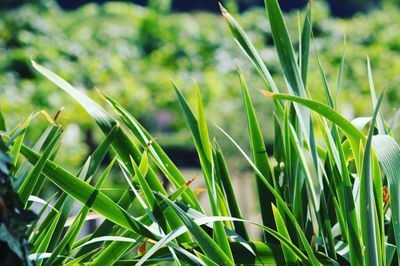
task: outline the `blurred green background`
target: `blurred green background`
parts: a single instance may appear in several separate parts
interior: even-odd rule
[[[100,99],[94,88],[99,89],[114,98],[139,119],[166,149],[178,165],[192,167],[198,165],[193,146],[171,85],[171,79],[181,86],[186,96],[194,103],[192,77],[198,81],[205,101],[209,123],[221,126],[243,145],[247,143],[247,129],[243,127],[245,119],[240,88],[236,71],[238,64],[243,68],[254,100],[267,142],[273,139],[272,114],[272,103],[258,92],[263,86],[255,71],[234,41],[221,15],[204,11],[180,12],[171,11],[169,1],[151,0],[147,7],[121,2],[110,2],[100,5],[91,3],[72,10],[64,10],[54,1],[32,1],[12,8],[4,2],[0,14],[0,107],[10,128],[29,114],[43,109],[53,115],[59,108],[64,107],[60,120],[65,127],[62,150],[56,160],[71,169],[76,168],[95,146],[101,136],[86,113],[53,84],[34,72],[30,64],[30,58],[38,61],[96,99]],[[334,10],[329,8],[329,1],[313,1],[313,26],[315,41],[313,46],[308,86],[314,99],[324,100],[321,78],[315,56],[317,50],[323,62],[332,89],[336,88],[339,67],[344,48],[344,40],[346,35],[346,62],[339,99],[339,110],[348,118],[370,115],[372,111],[366,67],[366,57],[370,56],[377,92],[387,88],[387,94],[384,112],[388,119],[393,116],[400,103],[400,13],[395,1],[357,1],[364,4],[355,15],[345,18],[336,18],[331,15]],[[253,41],[280,87],[285,87],[264,9],[255,5],[238,14],[240,8],[233,0],[225,2]],[[298,20],[303,14],[293,9],[286,18],[296,46],[298,37]],[[40,118],[29,131],[31,137],[38,136],[46,124]]]

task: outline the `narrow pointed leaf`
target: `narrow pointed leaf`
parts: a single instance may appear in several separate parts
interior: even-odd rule
[[[306,93],[297,62],[294,51],[291,39],[286,26],[282,12],[277,1],[278,0],[265,0],[266,10],[270,24],[273,38],[278,55],[280,63],[287,81],[292,89],[294,91],[295,95],[305,97]]]
[[[131,116],[128,112],[112,99],[105,94],[101,94],[120,116],[123,121],[130,130],[136,137],[139,141],[143,147],[148,147],[150,153],[155,159],[156,163],[169,180],[175,187],[179,187],[185,184],[186,181],[179,170],[162,149],[156,141],[152,139],[151,135],[143,128],[135,118]],[[193,192],[190,189],[185,192],[183,196],[185,200],[191,204],[195,209],[201,210],[201,207],[195,196]]]
[[[215,162],[219,173],[218,173],[221,179],[222,186],[223,186],[231,216],[242,219],[242,216],[239,205],[236,198],[231,181],[230,175],[229,175],[227,166],[226,165],[222,151],[217,143],[215,142],[216,149]],[[248,233],[244,223],[240,222],[234,222],[235,229],[238,234],[248,241],[249,239]]]
[[[382,94],[377,104],[372,120],[367,140],[365,145],[362,166],[363,164],[360,190],[361,188],[360,205],[360,214],[363,219],[361,219],[362,235],[365,242],[365,250],[364,256],[366,265],[378,265],[382,261],[379,257],[378,252],[378,243],[376,233],[376,226],[377,226],[374,212],[375,208],[374,191],[373,184],[371,150],[373,133],[377,116],[379,112],[379,108],[383,98],[383,94]]]
[[[25,179],[18,191],[18,193],[23,204],[26,204],[28,199],[31,195],[33,190],[40,178],[42,170],[52,151],[54,147],[58,141],[62,131],[61,128],[58,128],[57,132],[52,139],[49,145],[44,152],[39,161],[35,165],[29,174]]]
[[[54,250],[51,256],[46,263],[50,266],[66,247],[67,252],[71,251],[72,245],[75,241],[85,222],[91,206],[89,205],[84,205],[76,217],[74,221],[60,242]],[[115,158],[108,166],[102,174],[97,182],[95,188],[99,190],[105,180],[105,179],[109,173],[115,162]]]
[[[373,146],[383,170],[385,173],[388,181],[390,194],[390,206],[392,213],[392,217],[395,240],[398,258],[398,262],[400,265],[400,182],[398,177],[400,170],[400,148],[398,143],[391,137],[387,135],[378,135],[373,137]]]
[[[283,236],[287,238],[289,241],[291,240],[284,221],[277,208],[272,203],[272,208],[275,221],[277,227],[277,231]],[[284,254],[286,263],[290,264],[295,263],[296,263],[297,259],[297,255],[293,254],[291,250],[286,247],[287,246],[282,245],[282,249]]]
[[[152,237],[154,235],[148,229],[136,221],[136,220],[104,194],[90,185],[79,179],[64,169],[53,162],[47,161],[43,170],[47,177],[64,191],[85,205],[90,203],[92,209],[111,221],[127,229],[142,233],[144,235]],[[40,156],[26,146],[21,146],[21,152],[31,163],[35,163],[39,160]]]
[[[368,78],[370,87],[370,92],[373,104],[374,109],[376,108],[377,104],[377,99],[374,82],[372,74],[371,64],[368,56],[367,61]],[[383,135],[387,134],[387,130],[386,129],[385,124],[382,113],[379,109],[376,123],[377,121],[377,126],[379,134],[383,134]]]
[[[303,230],[300,226],[288,207],[285,202],[280,195],[267,180],[260,171],[246,154],[243,150],[232,138],[232,137],[223,130],[219,128],[237,148],[249,164],[253,169],[257,175],[263,182],[265,185],[271,192],[275,197],[277,204],[281,204],[285,213],[295,227],[300,239],[303,246],[307,252],[308,258],[313,264],[318,264],[318,260],[314,254],[304,234]]]
[[[25,136],[26,131],[30,123],[31,119],[32,116],[30,115],[26,120],[19,130],[20,131],[18,135],[10,152],[11,158],[14,166],[16,166],[21,147],[22,144]]]
[[[167,203],[180,217],[187,228],[199,245],[206,255],[211,259],[220,265],[233,265],[233,263],[221,248],[217,244],[204,230],[191,219],[177,206],[173,202],[166,198],[164,199]]]
[[[356,165],[360,167],[360,155],[358,154],[360,142],[359,141],[365,142],[366,138],[351,122],[346,119],[340,114],[330,107],[324,104],[311,100],[299,97],[286,94],[279,94],[264,92],[266,96],[277,99],[287,100],[299,103],[309,108],[323,116],[331,121],[341,128],[341,129],[349,140],[352,147],[354,158],[356,161]]]
[[[260,128],[253,106],[247,87],[246,83],[242,74],[239,69],[239,75],[241,83],[247,118],[250,142],[254,163],[271,184],[273,182],[273,178],[266,148]],[[272,229],[276,228],[272,210],[271,203],[275,202],[273,195],[265,186],[259,178],[255,177],[257,186],[258,197],[262,220],[264,225]],[[269,236],[269,235],[265,234],[266,240],[267,242],[276,241]]]
[[[261,58],[248,37],[237,21],[233,18],[225,8],[220,4],[221,12],[231,31],[236,41],[246,54],[254,65],[261,76],[264,82],[269,90],[275,92],[279,92],[271,75]]]
[[[310,45],[311,35],[312,30],[311,27],[311,1],[310,1],[308,6],[304,20],[303,27],[300,40],[301,46],[300,45],[301,48],[299,52],[301,56],[300,57],[300,68],[302,80],[304,84],[304,87],[306,87],[307,81],[308,66],[309,58]]]
[[[108,134],[116,124],[117,128],[113,142],[113,148],[117,154],[124,163],[125,167],[127,167],[131,175],[135,175],[130,162],[130,157],[133,157],[135,161],[139,164],[141,157],[140,151],[123,130],[119,127],[117,122],[99,105],[86,95],[76,89],[66,81],[46,68],[33,61],[32,62],[33,67],[43,75],[71,96],[83,107],[96,122],[104,133]],[[153,189],[166,193],[161,183],[158,179],[154,172],[150,171],[149,177],[150,183]]]

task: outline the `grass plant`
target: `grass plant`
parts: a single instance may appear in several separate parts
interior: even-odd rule
[[[195,82],[196,108],[191,107],[177,84],[172,84],[193,139],[201,166],[212,214],[205,213],[190,185],[193,180],[188,180],[169,158],[158,143],[134,117],[108,95],[98,92],[110,108],[106,109],[44,66],[33,62],[35,69],[78,102],[94,120],[104,135],[103,140],[88,158],[78,173],[72,173],[54,161],[59,150],[62,125],[47,115],[49,125],[33,146],[25,145],[24,137],[31,121],[44,112],[32,115],[13,129],[7,130],[2,126],[2,140],[11,160],[6,160],[10,168],[14,186],[24,207],[28,210],[33,202],[43,203],[43,209],[38,214],[42,219],[30,224],[27,237],[30,246],[28,259],[38,265],[144,265],[172,262],[178,265],[232,265],[236,264],[295,265],[391,265],[400,263],[400,147],[391,135],[397,122],[387,123],[380,110],[385,93],[376,96],[369,60],[366,66],[366,77],[369,81],[371,96],[371,117],[350,121],[340,114],[322,64],[318,59],[326,101],[316,101],[310,95],[307,84],[308,68],[312,38],[311,5],[307,10],[299,27],[300,45],[294,48],[277,0],[265,0],[266,11],[287,88],[278,88],[264,62],[235,18],[221,5],[221,11],[235,40],[253,64],[265,86],[262,92],[248,85],[240,68],[238,70],[238,88],[242,90],[246,121],[236,121],[247,125],[249,140],[235,141],[222,127],[215,138],[211,138],[199,86]],[[234,192],[228,167],[224,158],[223,149],[218,143],[219,138],[229,138],[254,175],[261,221],[248,221],[243,217]],[[274,105],[274,128],[265,129],[260,126],[252,101],[252,95],[265,97],[265,104]],[[110,199],[102,185],[111,172],[124,178],[126,185],[117,202]],[[83,224],[93,216],[106,218],[94,232],[79,238]],[[273,154],[267,154],[262,134],[263,129],[275,133]],[[39,197],[49,181],[58,187],[60,192],[46,200]],[[247,231],[249,226],[260,227],[263,232],[262,240],[251,240]],[[166,177],[174,189],[165,190],[160,176]],[[81,206],[78,213],[71,218],[72,209],[79,202]],[[251,155],[246,154],[241,147],[250,144]],[[343,75],[341,66],[339,78]]]

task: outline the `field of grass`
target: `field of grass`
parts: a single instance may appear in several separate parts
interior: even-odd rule
[[[237,264],[296,265],[398,265],[400,260],[400,147],[395,133],[400,115],[399,105],[385,79],[376,74],[373,61],[364,56],[364,74],[359,84],[366,84],[369,97],[362,98],[364,116],[348,120],[341,105],[345,96],[358,93],[343,87],[351,69],[347,63],[355,54],[341,53],[337,78],[327,74],[324,58],[329,57],[330,50],[314,50],[313,10],[311,6],[298,16],[297,27],[288,27],[276,0],[265,0],[265,11],[278,69],[271,69],[254,44],[239,22],[240,15],[232,15],[221,5],[221,11],[225,26],[232,36],[226,40],[238,45],[244,56],[237,60],[235,68],[236,76],[233,96],[241,115],[235,115],[233,121],[238,127],[242,137],[235,136],[226,123],[209,123],[208,116],[224,118],[224,105],[215,100],[215,109],[205,109],[205,99],[210,92],[194,79],[192,90],[183,90],[177,81],[168,82],[195,149],[202,174],[193,174],[180,170],[163,150],[163,140],[154,137],[134,112],[124,107],[126,103],[100,87],[88,94],[73,84],[75,79],[31,59],[29,69],[61,90],[53,92],[63,99],[67,96],[77,104],[75,111],[84,110],[93,123],[86,124],[100,139],[77,172],[58,158],[63,152],[64,114],[49,115],[50,109],[34,112],[15,126],[8,126],[8,113],[0,113],[0,212],[0,259],[8,264],[65,265],[144,265],[173,263],[179,265],[233,265]],[[233,174],[238,175],[230,160],[232,153],[247,167],[241,178],[252,179],[255,190],[234,187]],[[259,216],[244,217],[241,193],[250,193]],[[96,218],[99,224],[93,231],[82,234],[83,225]],[[124,181],[122,187],[106,187],[107,181],[117,179]],[[267,153],[264,135],[269,135],[271,154]],[[253,79],[255,73],[258,79],[257,87],[247,79],[248,74]],[[259,237],[249,233],[253,226],[263,234]],[[35,215],[32,211],[32,205],[43,207]],[[199,193],[208,197],[199,202]],[[72,156],[82,156],[77,148]],[[72,211],[77,205],[79,210],[72,216]],[[216,76],[222,85],[225,79]],[[297,42],[292,41],[292,36],[298,36]],[[311,67],[312,57],[317,64]],[[28,134],[33,129],[39,134]],[[260,105],[253,104],[256,98]]]

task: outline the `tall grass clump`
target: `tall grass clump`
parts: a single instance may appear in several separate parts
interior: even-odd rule
[[[247,121],[237,121],[247,125],[251,155],[247,154],[241,147],[248,144],[246,140],[235,141],[222,127],[217,138],[228,138],[253,171],[257,190],[257,203],[261,216],[260,221],[249,221],[243,218],[232,184],[229,171],[217,139],[210,137],[199,86],[195,83],[196,106],[193,110],[177,85],[173,84],[180,106],[191,132],[201,166],[211,209],[211,216],[205,213],[189,184],[194,180],[187,180],[166,154],[158,143],[134,117],[110,97],[99,91],[101,98],[113,109],[113,114],[49,70],[33,61],[34,68],[77,101],[96,122],[104,136],[99,145],[87,159],[78,173],[72,173],[54,161],[60,146],[62,126],[43,112],[30,116],[18,126],[8,131],[3,128],[2,138],[10,156],[11,176],[20,200],[27,210],[35,201],[44,204],[38,219],[31,223],[26,236],[30,245],[28,260],[38,265],[114,265],[144,265],[170,262],[193,265],[276,264],[347,265],[391,265],[400,263],[400,147],[391,135],[397,122],[395,117],[389,125],[380,110],[384,95],[376,96],[369,60],[366,65],[366,77],[369,81],[371,96],[370,116],[349,121],[336,110],[337,98],[331,89],[321,62],[317,56],[322,79],[321,89],[325,92],[326,100],[322,102],[313,100],[307,86],[309,55],[312,37],[311,7],[306,11],[299,35],[299,47],[293,47],[282,13],[276,0],[265,0],[266,10],[275,45],[287,87],[287,93],[276,85],[268,68],[237,21],[221,6],[222,13],[236,41],[253,64],[265,86],[262,92],[249,90],[242,71],[238,70],[238,86],[242,91]],[[267,155],[261,127],[251,100],[251,94],[265,95],[265,104],[273,104],[274,129],[264,129],[269,133],[274,132],[273,155]],[[33,146],[24,145],[24,138],[29,122],[44,113],[50,124]],[[126,180],[126,189],[120,191],[117,201],[113,201],[101,187],[111,171]],[[105,218],[95,231],[80,238],[81,227],[94,216]],[[61,191],[46,199],[39,198],[48,179]],[[247,231],[249,226],[260,227],[264,233],[261,241],[251,240]],[[174,188],[167,191],[161,181],[161,176],[167,178]],[[340,89],[340,82],[345,61],[343,56],[336,92]],[[71,217],[72,208],[78,203],[82,204],[77,214]]]

